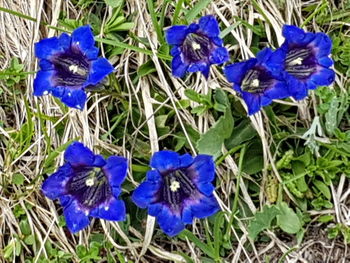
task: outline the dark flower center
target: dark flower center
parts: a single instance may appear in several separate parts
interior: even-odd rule
[[[191,33],[192,34],[188,34],[183,43],[182,47],[182,51],[184,55],[184,59],[188,61],[190,63],[195,63],[201,61],[207,61],[209,57],[213,47],[213,45],[211,41],[208,37],[204,35]]]
[[[168,204],[173,207],[177,207],[187,198],[196,191],[196,187],[187,175],[181,170],[177,170],[164,176],[164,182],[161,195],[164,202]]]
[[[299,79],[303,80],[309,78],[316,70],[317,65],[316,67],[315,57],[313,53],[311,48],[307,47],[299,47],[295,48],[291,48],[288,52],[285,61],[285,70],[290,74]]]
[[[249,70],[242,81],[241,86],[242,91],[248,92],[253,94],[262,93],[266,90],[270,88],[271,88],[275,81],[271,74],[264,69],[265,68],[256,67]]]
[[[56,86],[81,87],[82,85],[87,79],[89,72],[90,64],[86,56],[82,53],[78,47],[73,46],[68,50],[58,54],[54,56],[51,60],[54,66],[56,72],[54,78]]]
[[[67,183],[67,192],[71,195],[78,200],[79,204],[89,209],[95,208],[96,207],[110,197],[112,193],[111,188],[106,177],[103,172],[100,168],[88,168],[79,168],[79,171],[75,171],[75,176],[69,179]]]

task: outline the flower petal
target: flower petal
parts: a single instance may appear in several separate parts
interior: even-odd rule
[[[210,62],[213,64],[221,64],[225,62],[229,59],[229,55],[227,49],[224,47],[218,47],[220,48],[216,48],[211,54],[209,58]]]
[[[78,109],[82,110],[84,108],[87,97],[87,96],[84,90],[80,89],[71,89],[67,87],[66,89],[65,87],[65,92],[62,94],[61,101],[69,107]]]
[[[327,86],[333,83],[335,78],[335,72],[331,69],[326,68],[322,68],[318,73],[312,75],[311,77],[311,81],[315,84],[321,86]]]
[[[185,226],[181,219],[180,215],[177,214],[171,211],[167,206],[163,206],[163,207],[162,211],[158,214],[157,219],[159,224],[161,228],[167,235],[171,236],[171,237],[176,235],[182,231],[185,227]]]
[[[73,233],[75,233],[83,229],[88,226],[90,222],[89,221],[88,217],[85,213],[78,205],[76,200],[74,200],[67,206],[65,206],[64,210],[64,214],[67,226],[69,230]]]
[[[182,60],[180,55],[173,57],[171,65],[172,71],[172,75],[176,77],[182,78],[185,74],[187,69],[188,69],[188,64],[185,64]]]
[[[332,41],[329,36],[323,33],[319,32],[320,33],[316,33],[316,35],[314,39],[310,44],[314,46],[316,50],[315,54],[317,58],[319,58],[330,55],[332,47]]]
[[[197,186],[198,190],[203,194],[207,196],[213,195],[212,194],[215,189],[215,187],[211,184],[213,183],[205,182],[203,183],[198,183]]]
[[[109,184],[111,185],[113,192],[114,197],[118,197],[121,191],[121,185],[124,181],[126,177],[127,173],[128,166],[128,162],[126,158],[117,156],[112,156],[107,159],[106,164],[103,168],[104,173],[108,178]]]
[[[149,181],[153,182],[157,182],[157,181],[161,180],[161,177],[162,179],[160,172],[159,174],[158,170],[149,170],[146,175],[146,179]]]
[[[302,82],[291,76],[288,76],[287,78],[287,82],[290,94],[297,100],[299,100],[303,99],[308,95],[308,91],[307,86],[304,82]]]
[[[45,71],[54,70],[54,66],[49,60],[45,59],[41,59],[39,63],[39,65],[41,69],[41,70]]]
[[[74,30],[72,34],[72,44],[79,46],[81,50],[82,50],[84,54],[92,48],[93,48],[95,43],[94,38],[93,32],[92,31],[90,25],[84,25],[86,26],[82,26]]]
[[[44,71],[42,70],[37,73],[37,74],[33,84],[34,88],[34,90],[33,95],[38,96],[42,96],[42,95],[50,93],[51,91],[54,87],[52,84],[52,83],[51,79],[54,73],[53,71]]]
[[[273,87],[265,91],[264,96],[266,96],[273,100],[274,99],[283,99],[289,97],[290,95],[288,88],[285,82],[283,82],[277,81],[276,84],[273,85]]]
[[[188,27],[183,25],[177,25],[170,27],[166,32],[166,40],[169,45],[181,45],[186,37],[188,33],[187,30]]]
[[[203,183],[211,182],[214,180],[215,176],[215,164],[212,156],[208,155],[200,154],[195,157],[193,162],[191,166],[187,168],[186,173],[190,176],[192,180],[198,184]]]
[[[150,204],[148,208],[148,211],[149,215],[156,217],[157,217],[162,210],[164,205],[160,203],[153,203],[155,204]]]
[[[305,36],[306,33],[302,29],[292,25],[284,25],[282,29],[282,34],[288,41],[299,42],[303,40]]]
[[[234,83],[241,83],[241,82],[245,76],[246,72],[254,66],[257,62],[258,61],[254,58],[248,60],[247,61],[235,63],[227,66],[224,68],[224,72],[228,81]]]
[[[318,59],[318,64],[319,64],[324,67],[328,67],[327,68],[333,65],[333,60],[330,58],[326,56],[324,57],[322,57]]]
[[[156,169],[161,173],[175,170],[181,167],[180,155],[177,153],[172,151],[165,150],[154,153],[150,162],[151,167]]]
[[[50,59],[52,55],[56,54],[65,50],[65,46],[62,46],[62,44],[60,40],[56,37],[50,37],[52,38],[48,38],[41,40],[37,43],[35,43],[35,56],[39,58],[40,59]]]
[[[135,204],[139,207],[142,208],[147,208],[151,203],[156,201],[157,199],[156,193],[158,192],[160,187],[160,183],[158,182],[152,182],[146,181],[142,183],[141,183],[134,191],[132,195],[132,199]]]
[[[247,92],[243,92],[242,95],[243,98],[248,108],[248,115],[252,115],[259,111],[261,107],[261,99],[259,95],[252,94]]]
[[[185,206],[182,211],[182,220],[184,224],[192,224],[193,222],[193,217],[194,217],[192,212],[191,207],[190,205],[185,205]]]
[[[74,176],[74,172],[70,164],[66,163],[57,170],[56,172],[51,175],[43,182],[42,186],[42,190],[43,192],[47,197],[51,199],[55,199],[62,195],[66,194],[66,184],[69,179],[73,174]]]
[[[91,210],[89,215],[95,217],[107,220],[116,221],[121,221],[125,220],[126,216],[126,210],[124,201],[117,199],[113,197],[109,200],[101,204],[97,207],[92,210]]]
[[[199,23],[198,22],[201,31],[205,33],[207,36],[211,37],[215,37],[219,36],[220,32],[219,26],[217,21],[214,16],[208,15],[200,18]]]
[[[93,166],[94,160],[95,160],[95,156],[93,152],[88,148],[83,145],[82,143],[78,142],[73,142],[73,143],[69,145],[64,154],[64,157],[66,161],[70,163],[73,167],[84,166]]]
[[[113,72],[114,68],[109,62],[107,59],[103,58],[97,58],[99,59],[93,61],[91,65],[90,73],[86,82],[85,85],[96,85],[108,75]]]
[[[273,51],[269,48],[264,48],[264,49],[260,51],[256,54],[256,58],[259,64],[260,63],[265,63],[273,53]]]
[[[204,218],[212,215],[219,211],[220,209],[219,205],[217,201],[214,196],[215,195],[208,196],[204,196],[204,195],[199,199],[197,199],[192,201],[188,200],[188,205],[192,206],[191,207],[191,210],[193,215],[198,218]]]

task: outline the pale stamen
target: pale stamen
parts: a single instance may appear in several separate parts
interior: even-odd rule
[[[178,181],[174,180],[171,182],[170,189],[172,192],[176,192],[180,187],[180,183]]]

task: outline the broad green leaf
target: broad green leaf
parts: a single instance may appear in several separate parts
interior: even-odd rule
[[[12,183],[13,183],[17,185],[22,185],[24,182],[24,176],[21,174],[14,174],[12,177]]]
[[[278,207],[280,212],[277,216],[277,225],[285,232],[290,234],[294,234],[298,232],[299,232],[302,227],[302,224],[299,218],[295,212],[289,207],[287,203],[283,202],[281,203],[280,203]]]
[[[140,66],[137,71],[138,76],[141,77],[145,76],[156,71],[154,64],[152,60],[150,60]]]
[[[201,103],[201,98],[200,94],[195,91],[191,89],[186,89],[185,92],[184,91],[186,97],[195,102],[200,103]]]
[[[113,8],[117,7],[124,1],[122,0],[105,0],[105,3]]]
[[[331,197],[331,194],[329,188],[326,184],[319,180],[315,180],[317,179],[313,180],[313,182],[317,189],[328,199],[332,198]]]
[[[305,167],[304,163],[300,161],[293,161],[292,164],[293,173],[296,178],[295,183],[297,187],[300,192],[305,192],[309,189],[307,184],[305,181],[306,170]]]
[[[248,229],[249,237],[253,239],[255,239],[258,235],[258,234],[264,230],[269,229],[271,226],[272,220],[276,218],[276,217],[280,212],[278,208],[274,205],[271,206],[265,205],[262,211],[255,214],[254,218],[250,223]]]
[[[220,117],[218,121],[204,134],[203,133],[197,143],[197,147],[199,151],[199,153],[204,154],[208,154],[214,156],[214,159],[220,155],[222,146],[224,140],[230,136],[232,132],[234,121],[229,107],[227,107],[224,115]]]
[[[245,173],[250,174],[254,174],[260,172],[263,168],[264,164],[262,148],[261,142],[256,140],[256,141],[249,146],[246,152],[243,160],[242,171]]]
[[[234,128],[231,135],[225,142],[227,149],[230,149],[235,147],[257,136],[257,133],[255,129],[251,126],[250,121],[246,119],[241,122],[238,126],[234,127]]]

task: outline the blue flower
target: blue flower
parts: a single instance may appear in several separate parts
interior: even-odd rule
[[[266,63],[276,77],[282,74],[288,85],[291,96],[298,100],[302,99],[307,96],[309,89],[315,89],[319,86],[325,86],[329,85],[334,81],[335,75],[334,71],[330,68],[333,64],[332,60],[329,56],[331,52],[332,42],[330,38],[325,33],[308,33],[297,27],[289,25],[284,25],[282,31],[285,41],[280,48],[276,50]]]
[[[157,217],[158,222],[162,230],[170,236],[175,236],[185,228],[185,224],[191,224],[194,217],[203,218],[213,215],[219,210],[219,206],[213,194],[214,188],[211,182],[215,179],[215,165],[211,156],[207,155],[199,155],[194,158],[190,154],[179,155],[178,153],[170,151],[161,151],[154,154],[149,165],[154,169],[147,172],[146,180],[140,184],[138,188],[133,192],[132,199],[140,208],[148,208],[148,213],[152,216]]]
[[[283,77],[279,76],[273,76],[266,64],[267,61],[273,53],[272,49],[266,48],[257,54],[256,58],[249,59],[249,60],[229,65],[225,67],[224,72],[229,82],[233,82],[234,84],[233,88],[242,96],[248,108],[248,114],[251,115],[259,111],[262,106],[269,105],[273,99],[282,99],[290,96],[289,92]]]
[[[69,146],[65,152],[65,164],[45,180],[42,186],[43,193],[50,199],[59,199],[64,208],[63,212],[65,217],[67,226],[70,231],[74,233],[81,230],[89,225],[89,216],[108,220],[117,221],[125,220],[125,205],[123,201],[118,199],[121,192],[121,185],[126,176],[127,170],[127,161],[124,157],[112,156],[106,160],[100,155],[96,155],[89,149],[79,142],[74,142]]]
[[[35,44],[35,54],[40,60],[39,64],[41,69],[38,73],[34,81],[34,95],[39,96],[51,94],[60,99],[67,106],[83,110],[87,96],[84,90],[88,85],[96,85],[106,76],[114,70],[113,66],[104,58],[98,58],[99,49],[94,46],[95,43],[93,34],[89,25],[79,27],[74,31],[70,37],[66,32],[57,37],[47,38],[42,40]]]
[[[208,78],[210,66],[212,64],[221,64],[229,59],[228,51],[223,45],[223,40],[219,37],[220,31],[217,20],[212,16],[208,15],[208,16],[201,17],[198,24],[194,23],[188,26],[182,25],[177,25],[173,26],[166,31],[166,39],[169,45],[174,45],[170,52],[173,57],[171,68],[172,66],[172,74],[177,77],[183,77],[187,71],[190,72],[194,72],[201,71],[206,78]]]

